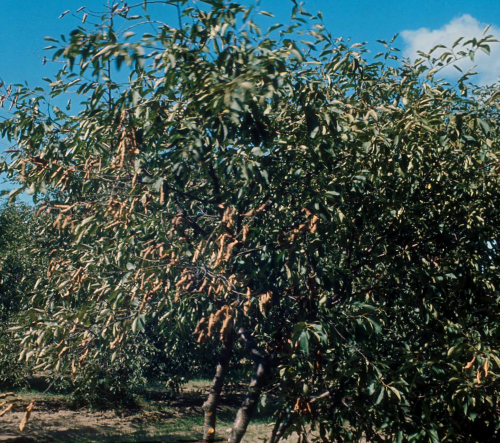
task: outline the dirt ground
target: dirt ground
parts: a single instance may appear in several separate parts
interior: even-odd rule
[[[202,435],[203,413],[201,407],[205,398],[208,384],[202,382],[185,388],[176,399],[165,399],[153,393],[143,407],[134,410],[97,412],[88,410],[69,410],[61,396],[44,396],[34,393],[20,394],[23,401],[19,402],[13,410],[0,418],[0,442],[32,443],[59,442],[63,443],[110,442],[187,442],[193,443],[201,440]],[[218,441],[225,441],[240,398],[230,395],[223,398],[219,414],[217,433]],[[266,420],[261,418],[251,425],[245,443],[260,443],[269,433],[272,425]],[[36,402],[29,421],[23,432],[18,431],[26,406],[31,400]]]
[[[55,411],[39,411],[35,409],[31,419],[23,433],[19,431],[18,427],[23,415],[21,411],[2,417],[0,425],[0,441],[13,442],[49,442],[112,441],[175,441],[175,437],[159,438],[156,424],[149,424],[140,413],[126,417],[120,417],[114,412],[95,413],[83,411],[69,411],[65,410]]]

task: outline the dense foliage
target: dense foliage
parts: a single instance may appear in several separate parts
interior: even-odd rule
[[[36,218],[33,209],[24,205],[1,205],[0,210],[0,318],[3,323],[10,317],[19,311],[22,303],[22,299],[33,286],[38,272],[43,265],[39,257],[35,257],[32,250],[34,241],[36,242],[35,234],[38,230],[41,224]],[[39,241],[37,245],[41,250],[43,241]]]
[[[43,251],[47,245],[42,239],[35,239],[35,233],[39,231],[41,224],[35,216],[33,209],[25,205],[1,205],[0,210],[0,389],[8,389],[25,385],[29,369],[27,363],[18,361],[19,347],[15,340],[17,335],[8,329],[17,324],[17,318],[22,313],[26,298],[29,298],[32,289],[45,264],[43,256],[35,251]]]
[[[15,116],[0,124],[1,133],[17,145],[5,172],[34,194],[62,237],[32,299],[22,354],[44,370],[80,372],[109,353],[112,362],[135,336],[152,327],[168,341],[194,333],[200,344],[220,341],[228,349],[235,338],[248,345],[257,365],[250,392],[237,418],[231,441],[239,442],[264,385],[280,400],[272,442],[294,430],[325,441],[434,441],[495,441],[499,436],[499,232],[499,140],[498,87],[478,88],[471,85],[469,71],[453,86],[439,77],[441,69],[480,50],[488,51],[492,36],[457,43],[438,58],[423,53],[414,63],[399,58],[390,41],[374,59],[367,59],[365,46],[332,38],[320,21],[295,5],[291,27],[276,26],[263,34],[255,24],[256,12],[234,3],[206,0],[201,10],[196,2],[170,1],[183,13],[177,26],[134,15],[126,5],[115,5],[95,27],[79,27],[66,39],[53,42],[54,58],[66,62],[46,91],[22,86],[4,98],[14,102]],[[51,113],[44,114],[48,99],[71,93],[83,102],[76,108],[50,105]],[[184,352],[182,342],[170,351],[175,359]],[[148,25],[148,33],[132,34],[142,26]]]
[[[36,281],[43,273],[48,264],[46,257],[48,253],[54,254],[54,247],[61,238],[46,225],[51,221],[38,216],[34,207],[25,204],[9,205],[4,204],[0,209],[0,389],[11,390],[16,388],[40,385],[40,377],[46,376],[49,380],[53,378],[50,372],[32,371],[31,360],[19,359],[19,342],[24,336],[24,328],[18,326],[30,305],[30,301]],[[150,329],[134,337],[110,362],[111,351],[104,353],[72,376],[57,378],[52,385],[52,390],[72,393],[70,401],[76,406],[107,407],[111,404],[125,406],[133,404],[137,393],[149,381],[160,379],[170,381],[174,388],[189,377],[207,376],[210,372],[209,365],[214,348],[201,349],[194,339],[188,336],[172,336],[168,342],[154,330]],[[175,352],[177,347],[183,347],[184,352]],[[173,347],[174,352],[165,351]],[[198,366],[192,367],[194,361]],[[48,384],[43,382],[44,389]]]

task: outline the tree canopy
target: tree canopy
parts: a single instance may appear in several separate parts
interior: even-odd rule
[[[3,94],[15,115],[0,123],[0,132],[14,144],[3,170],[21,185],[11,196],[29,188],[61,236],[38,283],[25,322],[22,357],[33,360],[38,369],[75,373],[102,354],[116,351],[148,326],[165,335],[195,334],[199,343],[220,340],[222,350],[211,395],[205,406],[207,441],[215,438],[215,412],[234,341],[246,346],[255,366],[247,397],[237,415],[230,442],[240,442],[257,402],[266,407],[262,390],[272,391],[280,406],[270,440],[274,442],[291,432],[308,433],[323,441],[458,441],[476,441],[480,434],[493,441],[498,438],[499,311],[499,146],[498,85],[480,88],[469,83],[473,73],[466,71],[455,85],[439,77],[443,68],[480,50],[489,51],[490,35],[457,44],[436,58],[423,52],[415,62],[399,58],[391,40],[377,56],[368,55],[364,45],[333,38],[320,21],[295,4],[290,27],[277,25],[264,32],[259,29],[257,9],[219,0],[201,2],[169,1],[164,5],[179,8],[179,23],[173,27],[122,3],[114,5],[95,25],[83,25],[61,40],[52,39],[53,59],[64,63],[47,90],[20,85]],[[66,107],[51,103],[70,95]]]

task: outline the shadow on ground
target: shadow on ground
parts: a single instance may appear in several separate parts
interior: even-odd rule
[[[33,393],[24,395],[23,404],[19,404],[10,412],[0,419],[0,443],[84,443],[97,442],[101,443],[163,442],[190,443],[201,442],[202,437],[203,415],[202,406],[211,383],[199,381],[197,385],[185,388],[173,398],[160,389],[147,389],[142,396],[141,407],[125,410],[109,410],[97,412],[84,409],[72,411],[64,401],[64,396],[51,396]],[[230,392],[222,396],[218,416],[217,441],[225,441],[236,411],[242,400],[243,392]],[[249,430],[248,441],[258,441],[269,432],[268,424],[272,411],[268,410],[260,417],[260,412]],[[25,402],[35,401],[35,407],[25,430],[21,433],[18,427],[24,415]]]

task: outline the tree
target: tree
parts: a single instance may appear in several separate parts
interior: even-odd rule
[[[43,222],[36,218],[34,209],[26,205],[0,205],[0,388],[10,388],[25,385],[29,366],[17,360],[18,354],[18,347],[15,341],[15,334],[8,330],[15,325],[17,317],[22,314],[26,306],[26,299],[37,278],[45,264],[43,251],[47,248],[46,238],[42,237],[34,239],[34,233],[39,232]]]
[[[294,430],[327,441],[384,441],[468,441],[478,434],[497,439],[499,343],[498,240],[498,87],[477,88],[468,83],[472,73],[467,71],[455,86],[438,77],[441,69],[480,50],[488,51],[493,38],[487,35],[445,51],[438,59],[427,53],[413,63],[398,58],[391,40],[373,62],[365,58],[366,47],[333,38],[316,16],[312,30],[306,27],[309,14],[295,4],[291,27],[275,26],[263,34],[256,24],[257,10],[221,0],[205,0],[204,7],[185,1],[164,2],[181,12],[177,26],[134,15],[128,5],[115,4],[93,28],[80,27],[50,48],[65,64],[50,85],[49,98],[72,93],[83,100],[77,112],[50,105],[52,113],[44,115],[46,92],[22,86],[6,98],[15,103],[15,116],[1,123],[2,134],[17,145],[5,172],[32,191],[65,239],[37,287],[22,353],[47,370],[79,372],[86,362],[123,345],[151,324],[167,336],[193,329],[199,343],[220,339],[221,352],[212,390],[205,406],[205,440],[215,439],[216,409],[235,342],[246,348],[255,365],[247,396],[237,414],[230,441],[240,442],[255,408],[267,400],[261,391],[267,387],[278,394],[279,412],[270,439],[273,443]],[[141,37],[132,33],[142,26],[149,28]]]
[[[0,268],[1,272],[0,285],[0,317],[3,324],[10,316],[19,311],[23,293],[34,284],[28,282],[31,273],[38,267],[38,263],[34,264],[30,252],[33,232],[36,232],[34,216],[34,211],[26,205],[7,206],[3,204],[0,208]]]

